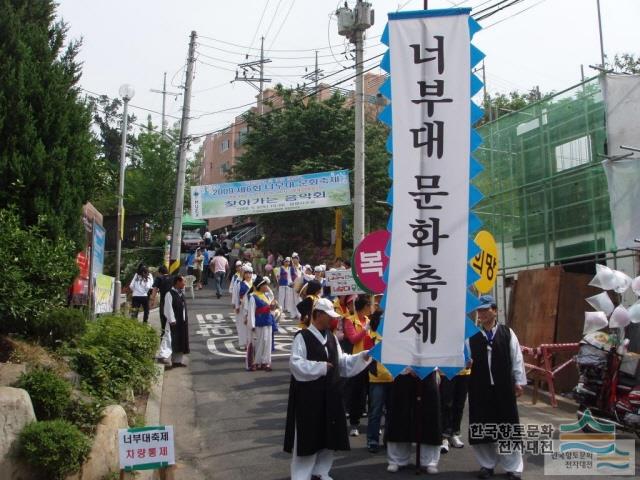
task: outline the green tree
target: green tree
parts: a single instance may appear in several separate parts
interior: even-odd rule
[[[548,96],[553,94],[553,92],[543,94],[537,86],[525,93],[519,92],[515,90],[508,93],[497,93],[492,96],[489,94],[484,98],[483,102],[484,116],[478,124],[478,126],[497,119],[502,116],[509,114],[522,109],[531,104],[539,101]]]
[[[238,160],[233,173],[234,178],[240,180],[258,179],[353,168],[354,148],[354,110],[345,106],[346,98],[336,93],[326,101],[305,101],[298,90],[289,90],[279,87],[278,94],[282,98],[283,106],[261,116],[250,112],[247,117],[249,129],[246,139],[246,153]],[[311,211],[296,211],[260,215],[258,220],[264,227],[270,246],[286,251],[294,248],[301,250],[308,244],[318,246],[329,240],[329,232],[333,225],[334,213],[332,209],[318,209]],[[389,158],[385,148],[387,129],[380,123],[369,123],[366,127],[366,213],[371,231],[386,226],[386,212],[384,207],[375,202],[385,200],[390,184],[387,171]],[[348,242],[351,232],[352,206],[345,208],[348,228],[345,237]]]
[[[615,54],[612,61],[609,60],[605,57],[606,68],[612,70],[617,73],[640,74],[640,56],[628,53],[623,53],[621,54]]]
[[[149,129],[141,131],[136,139],[135,154],[136,162],[127,168],[125,178],[125,195],[124,204],[127,211],[133,214],[143,214],[148,215],[155,228],[166,233],[172,223],[176,176],[176,155],[179,130],[168,130],[164,139],[161,132],[155,131],[151,125]]]
[[[14,205],[24,225],[41,225],[52,239],[68,235],[79,244],[83,242],[83,232],[80,220],[82,205],[94,194],[96,173],[95,146],[91,132],[91,114],[86,104],[81,100],[77,84],[81,74],[80,65],[76,59],[81,43],[76,41],[66,42],[67,25],[55,19],[56,4],[51,0],[0,1],[0,120],[0,207]]]

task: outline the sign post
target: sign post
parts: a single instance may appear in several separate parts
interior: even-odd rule
[[[473,269],[480,277],[474,284],[480,294],[484,294],[490,292],[493,288],[495,284],[499,267],[496,241],[489,231],[485,230],[478,232],[474,240],[480,251],[470,260],[470,264]]]
[[[390,239],[390,233],[385,230],[380,230],[368,234],[357,246],[353,256],[352,268],[355,281],[362,289],[370,293],[376,294],[380,294],[384,293],[386,286],[384,279],[384,273],[389,263],[389,259],[385,252],[387,244]]]

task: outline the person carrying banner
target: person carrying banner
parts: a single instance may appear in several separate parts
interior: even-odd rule
[[[239,347],[243,350],[252,344],[248,341],[248,329],[247,325],[248,319],[248,300],[247,296],[253,284],[253,270],[250,264],[246,264],[242,266],[243,272],[243,278],[238,287],[238,294],[236,300],[235,310],[236,314],[235,321],[237,330]]]
[[[290,257],[286,257],[283,261],[283,263],[279,270],[278,281],[278,301],[283,311],[284,312],[294,313],[289,310],[291,305],[293,296],[291,273],[291,261]]]
[[[398,471],[400,467],[406,466],[410,463],[412,442],[420,445],[420,467],[430,474],[438,473],[438,465],[440,458],[440,450],[442,439],[439,390],[437,381],[438,375],[435,371],[421,380],[412,368],[407,367],[401,374],[396,377],[391,387],[390,398],[391,407],[386,423],[385,431],[387,443],[388,472],[394,473]]]
[[[270,291],[267,279],[261,276],[257,276],[253,284],[252,292],[249,296],[248,317],[248,327],[250,330],[250,337],[253,347],[254,355],[254,359],[248,358],[247,366],[248,370],[253,371],[259,370],[272,371],[271,363],[272,341],[273,329],[275,322],[274,317],[271,311],[271,305],[274,299],[269,294]]]
[[[471,373],[469,379],[469,439],[480,467],[478,478],[485,479],[493,476],[496,466],[501,465],[510,479],[520,478],[523,470],[523,462],[521,450],[516,448],[512,453],[498,453],[497,440],[505,440],[512,444],[509,434],[514,429],[497,429],[496,435],[483,434],[487,425],[519,424],[519,415],[517,405],[517,399],[522,393],[527,382],[521,350],[517,337],[511,329],[497,323],[497,305],[492,295],[484,295],[479,298],[480,304],[476,309],[478,322],[482,329],[467,340],[471,359]]]
[[[371,360],[366,350],[354,355],[350,355],[343,353],[334,335],[329,332],[330,319],[339,317],[329,300],[321,299],[316,302],[309,328],[298,332],[294,338],[289,365],[292,374],[290,384],[284,444],[284,452],[292,453],[291,480],[310,480],[311,478],[330,479],[329,472],[332,466],[334,451],[350,449],[344,409],[340,392],[340,376],[349,377],[365,371]]]

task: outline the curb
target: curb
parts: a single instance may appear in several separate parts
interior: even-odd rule
[[[157,379],[151,387],[146,407],[145,416],[145,425],[150,426],[160,425],[160,413],[163,388],[164,374],[164,365],[156,364]],[[158,477],[158,472],[151,470],[139,470],[135,480],[153,480]]]
[[[579,406],[576,402],[570,399],[557,394],[556,396],[556,400],[558,404],[557,408],[565,412],[572,414],[576,414]],[[546,405],[551,406],[550,394],[546,390],[538,389],[538,403],[542,402]],[[533,386],[526,386],[524,388],[524,392],[531,400],[533,397]],[[529,403],[532,405],[534,403]]]

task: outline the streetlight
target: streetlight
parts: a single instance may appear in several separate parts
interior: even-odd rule
[[[119,179],[118,202],[117,227],[117,239],[116,262],[115,280],[114,289],[114,313],[118,313],[120,306],[121,283],[120,279],[121,259],[121,246],[124,230],[123,204],[125,172],[126,152],[127,126],[128,117],[127,114],[129,100],[134,97],[135,91],[132,85],[124,84],[119,89],[119,94],[122,98],[124,103],[123,115],[120,166]]]

